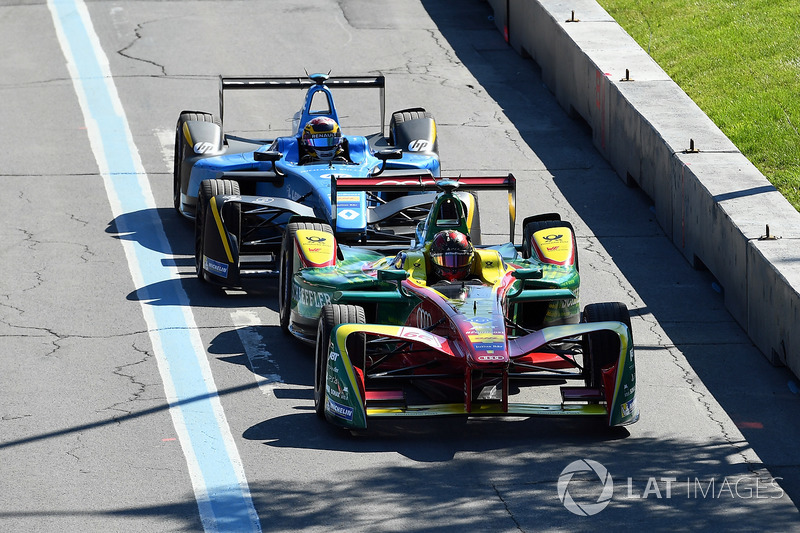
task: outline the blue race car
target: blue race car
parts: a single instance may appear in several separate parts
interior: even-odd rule
[[[176,126],[174,177],[174,207],[183,216],[196,219],[196,267],[199,278],[224,286],[239,286],[242,270],[277,270],[284,230],[289,221],[330,228],[340,241],[389,250],[407,247],[413,238],[416,225],[426,215],[434,194],[398,195],[368,191],[340,193],[331,201],[331,181],[336,178],[381,176],[385,179],[403,180],[440,177],[436,124],[432,115],[423,108],[406,109],[392,113],[388,137],[384,136],[385,77],[332,77],[327,74],[313,74],[305,78],[220,78],[220,105],[219,118],[207,113],[183,111]],[[266,90],[271,89],[306,89],[304,105],[293,117],[292,134],[271,139],[250,139],[223,133],[224,93],[231,90]],[[378,88],[380,92],[381,125],[378,133],[366,136],[342,134],[331,88]],[[475,199],[465,192],[463,198],[474,215]]]

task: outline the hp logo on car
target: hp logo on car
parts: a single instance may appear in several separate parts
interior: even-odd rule
[[[408,144],[408,151],[417,152],[426,152],[430,151],[431,147],[431,143],[426,140],[415,140]]]
[[[565,508],[574,514],[581,516],[591,516],[603,511],[612,498],[614,487],[613,479],[604,466],[598,462],[589,459],[575,460],[565,467],[559,477],[557,485],[558,496]],[[602,491],[596,501],[587,503],[577,503],[570,493],[569,487],[574,475],[583,472],[593,472],[602,484]]]
[[[212,143],[208,142],[199,142],[194,145],[193,149],[195,153],[200,154],[204,154],[209,153],[215,151],[215,147]]]

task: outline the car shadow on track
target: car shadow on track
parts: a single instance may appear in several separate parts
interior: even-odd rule
[[[133,301],[143,301],[150,305],[171,306],[190,305],[197,307],[235,308],[253,306],[264,306],[276,310],[277,275],[269,274],[262,276],[245,276],[242,281],[243,287],[234,289],[224,289],[199,280],[196,275],[194,253],[194,223],[182,218],[171,208],[158,208],[137,211],[119,216],[109,223],[105,231],[116,239],[134,242],[146,250],[154,252],[160,266],[173,271],[158,272],[161,281],[140,287],[128,294],[127,299]],[[148,268],[157,268],[152,264],[147,264]],[[188,298],[188,303],[183,297],[184,292]]]

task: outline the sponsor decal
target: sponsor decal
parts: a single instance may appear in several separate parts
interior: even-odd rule
[[[476,360],[480,362],[503,361],[505,361],[506,357],[502,355],[478,355],[477,357],[476,355]]]
[[[360,203],[360,196],[351,194],[337,193],[337,205],[341,206],[352,207],[357,207]]]
[[[546,262],[554,264],[565,264],[573,258],[572,234],[569,228],[559,227],[560,228],[547,229],[536,232],[531,239],[531,243],[537,251],[540,259]]]
[[[331,295],[328,293],[314,291],[303,288],[293,284],[292,291],[292,297],[298,304],[319,309],[320,309],[331,301]]]
[[[299,230],[296,235],[297,242],[302,262],[306,266],[315,266],[319,267],[331,265],[333,260],[335,240],[328,234],[324,232],[313,230]]]
[[[419,328],[426,329],[430,327],[433,323],[432,317],[430,313],[418,306],[415,312],[416,324]]]
[[[338,211],[338,216],[345,220],[353,220],[359,217],[359,213],[357,211],[350,209],[347,209]]]
[[[501,351],[505,350],[505,343],[474,343],[473,346],[476,351],[490,351],[488,352],[497,351]]]
[[[631,400],[622,404],[621,405],[621,413],[623,417],[627,417],[631,415],[636,412],[636,400],[635,398]]]
[[[475,344],[480,343],[499,343],[505,345],[505,339],[503,335],[499,335],[491,333],[482,333],[475,335],[470,335],[468,336],[471,343]]]
[[[259,197],[255,199],[253,199],[252,203],[265,204],[269,204],[274,202],[274,198],[270,197]]]
[[[229,264],[219,262],[204,256],[203,261],[203,268],[210,273],[227,279]]]
[[[384,180],[380,181],[375,185],[415,185],[434,185],[436,180],[430,179],[420,179],[418,180]]]
[[[432,346],[440,348],[441,344],[435,336],[427,332],[416,329],[412,329],[401,327],[398,336],[409,340],[422,342]]]
[[[334,401],[327,397],[327,403],[326,407],[328,411],[335,416],[343,419],[349,421],[353,421],[353,408],[340,404]]]
[[[432,144],[430,141],[421,139],[417,139],[419,140],[414,140],[409,143],[407,150],[414,152],[426,152],[431,150]]]
[[[215,151],[215,145],[209,142],[202,141],[195,144],[193,147],[194,152],[198,154],[204,154]]]
[[[331,396],[345,402],[349,402],[349,390],[347,386],[342,386],[337,377],[334,381],[336,386],[335,388],[327,384],[326,385],[326,392]]]

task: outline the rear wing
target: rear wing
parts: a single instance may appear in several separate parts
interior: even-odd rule
[[[220,121],[224,121],[224,91],[229,90],[257,90],[280,89],[307,89],[317,85],[340,88],[379,88],[381,122],[381,133],[385,131],[385,76],[366,76],[332,77],[325,74],[312,74],[301,77],[226,77],[220,76],[219,97],[219,113]]]
[[[393,175],[387,171],[376,177],[354,178],[331,176],[331,195],[332,213],[336,213],[337,191],[407,192],[439,190],[445,191],[460,190],[478,191],[483,190],[503,190],[508,191],[510,239],[513,243],[514,237],[516,210],[516,178],[510,173],[505,176],[468,177],[463,176],[455,177],[433,177],[428,173],[412,173],[404,172]]]

